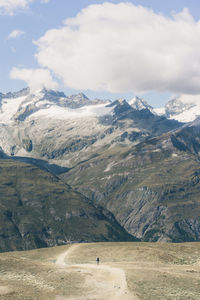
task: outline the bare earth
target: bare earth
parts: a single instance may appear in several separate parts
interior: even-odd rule
[[[85,300],[89,299],[96,300],[151,300],[162,299],[171,300],[200,299],[200,243],[169,244],[153,243],[90,243],[86,244],[75,244],[51,248],[20,252],[0,253],[0,300]],[[100,258],[100,263],[97,267],[95,259],[98,255]]]
[[[65,252],[59,255],[56,261],[56,265],[59,267],[67,267],[69,272],[70,268],[74,269],[75,267],[77,272],[82,272],[85,274],[90,275],[88,279],[86,280],[85,284],[89,289],[87,295],[69,298],[66,299],[104,299],[110,300],[115,299],[134,300],[138,298],[129,292],[127,287],[126,276],[123,270],[119,268],[110,267],[104,264],[100,265],[86,264],[70,264],[67,260],[70,255],[74,249],[80,248],[81,244],[77,245],[73,245]],[[58,300],[64,298],[57,297]]]

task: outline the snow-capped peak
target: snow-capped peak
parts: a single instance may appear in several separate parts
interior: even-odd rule
[[[181,97],[177,97],[179,98],[171,99],[165,106],[165,111],[167,116],[170,115],[168,116],[178,115],[184,113],[186,111],[190,110],[194,107],[199,106],[200,104],[189,101],[187,102],[182,101]]]
[[[125,99],[121,98],[119,98],[118,101],[119,104],[121,105],[125,103],[127,101]]]
[[[137,110],[147,109],[151,111],[152,113],[153,111],[153,107],[148,104],[145,100],[140,98],[136,96],[137,97],[135,97],[129,101],[129,105],[133,106],[131,107]]]
[[[169,100],[165,106],[166,107],[160,108],[156,108],[155,107],[154,112],[159,115],[163,115],[169,119],[174,119],[180,122],[191,122],[193,121],[200,116],[200,96],[198,95],[182,95],[175,98],[175,97]]]
[[[6,124],[11,123],[17,121],[23,121],[28,118],[36,115],[49,116],[59,119],[59,115],[61,119],[65,118],[74,117],[82,117],[84,114],[88,116],[98,116],[103,115],[107,113],[111,113],[112,109],[106,106],[111,102],[95,99],[96,100],[91,100],[86,96],[82,93],[76,94],[71,96],[67,96],[62,92],[51,90],[44,89],[31,92],[29,88],[14,93],[0,94],[0,123]]]

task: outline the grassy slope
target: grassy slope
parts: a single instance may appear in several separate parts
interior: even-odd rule
[[[199,278],[200,270],[200,262],[199,258],[200,244],[196,243],[175,244],[145,243],[95,243],[90,244],[82,244],[71,253],[67,263],[73,264],[69,268],[60,268],[54,265],[57,256],[66,250],[70,246],[65,246],[21,252],[6,253],[0,254],[0,300],[20,299],[27,300],[35,299],[39,300],[56,299],[68,299],[72,297],[76,298],[81,296],[88,300],[87,296],[94,288],[93,273],[81,269],[81,267],[76,268],[75,264],[95,263],[95,259],[97,255],[100,257],[102,266],[103,264],[123,269],[125,272],[129,290],[133,293],[137,295],[139,299],[144,300],[166,299],[170,300],[179,299],[199,299],[200,287],[200,282]],[[87,286],[83,283],[89,278],[93,286]]]

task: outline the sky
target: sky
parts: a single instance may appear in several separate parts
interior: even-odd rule
[[[121,98],[131,99],[136,95],[144,99],[154,107],[162,107],[170,98],[182,95],[187,98],[198,97],[200,90],[200,2],[196,0],[131,0],[127,1],[75,0],[0,0],[0,37],[1,41],[0,56],[0,92],[17,91],[29,85],[33,91],[44,87],[63,91],[68,95],[83,92],[90,98],[116,99]]]

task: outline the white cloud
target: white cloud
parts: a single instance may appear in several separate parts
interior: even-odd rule
[[[25,32],[21,30],[16,29],[14,30],[9,34],[8,39],[14,39],[19,37],[25,35]]]
[[[44,88],[44,87],[48,89],[53,89],[57,87],[57,84],[53,79],[49,70],[45,69],[25,69],[13,68],[10,73],[10,77],[13,79],[16,79],[25,81],[27,83],[31,90],[32,91],[38,90]]]
[[[92,5],[84,9],[75,17],[66,20],[62,28],[50,30],[36,42],[38,49],[36,56],[40,65],[48,68],[61,78],[66,86],[77,89],[116,92],[139,92],[155,91],[191,94],[200,93],[200,22],[195,21],[187,9],[170,17],[166,17],[141,6],[136,6],[130,3],[123,3],[117,4],[106,3],[99,5]]]
[[[29,7],[29,4],[37,0],[0,0],[0,14],[7,15],[13,15],[16,11],[21,10],[23,10]],[[42,0],[39,2],[43,3],[47,3],[51,0]]]
[[[0,0],[0,13],[3,14],[13,15],[16,10],[22,9],[26,9],[28,6],[32,1],[33,0]]]
[[[176,99],[178,101],[176,102],[181,102],[185,104],[196,104],[200,103],[200,97],[197,93],[197,95],[181,94],[183,95],[178,95],[172,96],[170,100]]]

